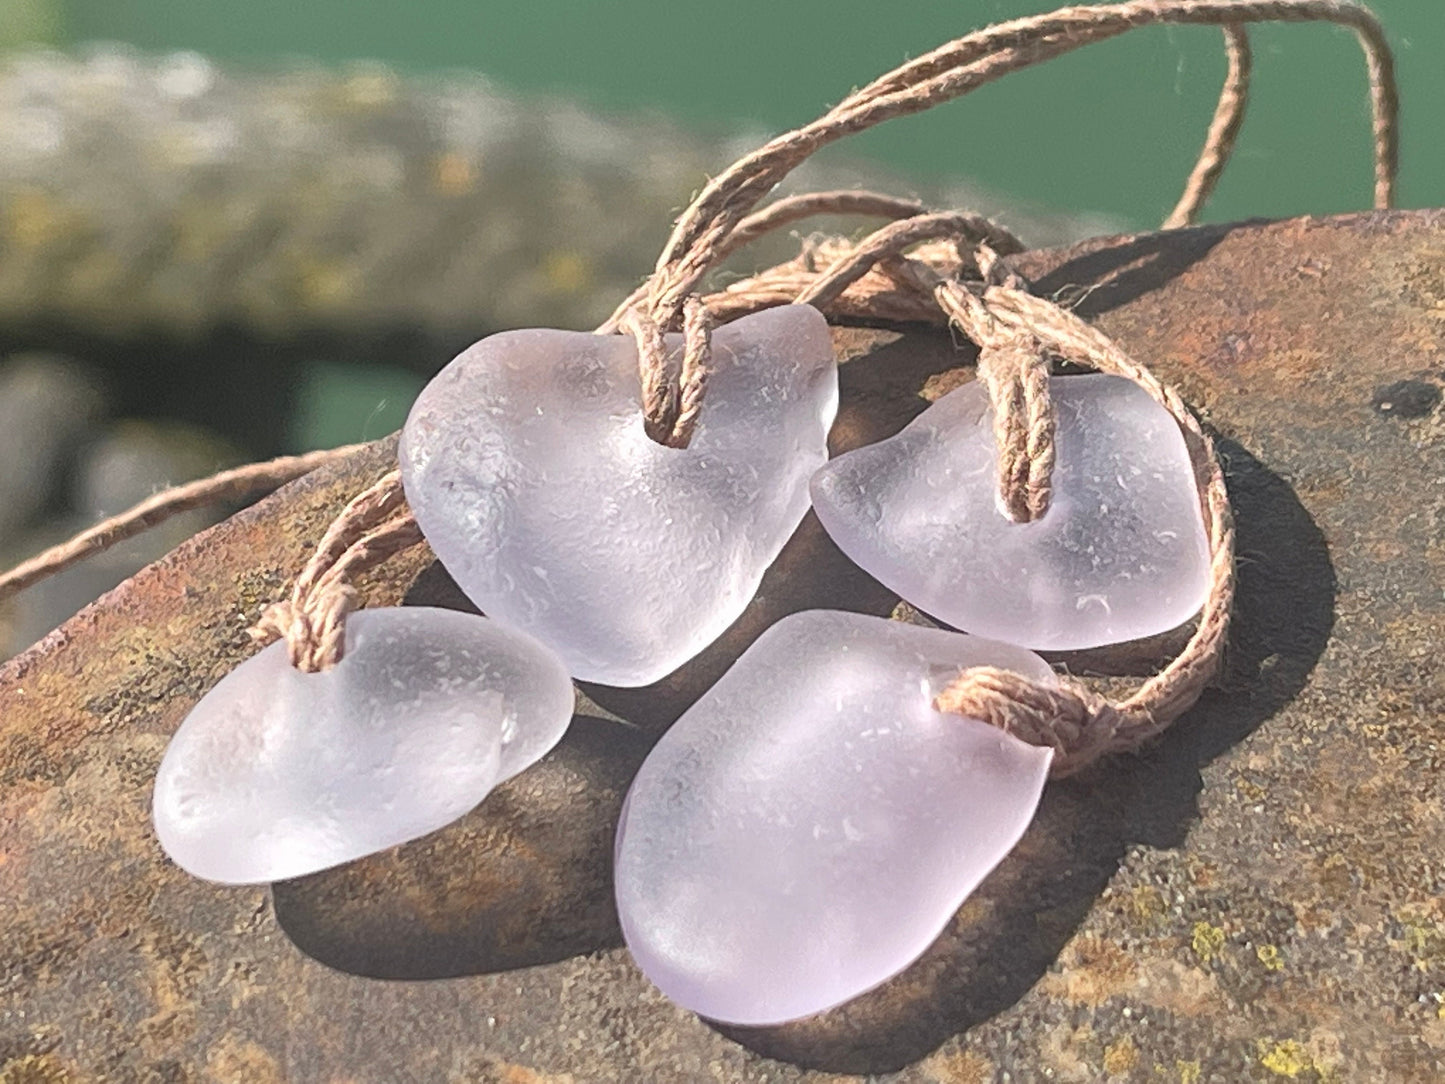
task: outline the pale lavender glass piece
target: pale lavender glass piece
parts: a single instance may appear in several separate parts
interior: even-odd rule
[[[1208,591],[1210,559],[1193,472],[1178,424],[1142,388],[1125,378],[1095,374],[1050,378],[1057,423],[1052,505],[1042,518],[1026,525],[1009,521],[998,498],[991,408],[982,385],[970,383],[941,398],[893,438],[844,454],[821,468],[812,481],[813,506],[829,535],[856,564],[917,607],[959,629],[1041,650],[1082,649],[1141,638],[1173,629],[1198,612]]]
[[[175,733],[157,773],[153,809],[156,832],[167,854],[192,875],[229,884],[263,883],[304,875],[387,848],[439,829],[474,808],[494,786],[535,762],[556,744],[569,724],[574,704],[574,689],[559,659],[535,640],[476,615],[429,607],[367,609],[348,615],[344,657],[333,668],[310,675],[290,666],[285,643],[274,643],[230,672],[199,702]]]
[[[823,1011],[859,995],[902,970],[932,943],[963,901],[1017,842],[1033,816],[1053,756],[980,721],[933,711],[932,699],[967,666],[1002,666],[1051,685],[1055,678],[1041,658],[1013,645],[851,613],[811,610],[784,618],[762,635],[723,678],[667,731],[644,763],[631,787],[618,829],[615,882],[623,934],[638,966],[670,999],[706,1017],[734,1024],[771,1025]]]
[[[766,570],[808,510],[808,479],[827,459],[826,437],[837,407],[837,378],[826,321],[810,306],[782,306],[717,328],[712,339],[712,370],[695,434],[686,450],[663,447],[644,434],[636,347],[632,337],[534,329],[503,333],[478,342],[442,370],[420,395],[403,430],[399,459],[408,500],[431,546],[464,592],[486,613],[533,634],[554,649],[577,678],[620,686],[647,685],[671,672],[719,636],[745,608]]]

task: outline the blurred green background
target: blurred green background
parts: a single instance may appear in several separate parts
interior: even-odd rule
[[[723,128],[750,121],[772,131],[805,122],[856,85],[904,59],[978,26],[1059,6],[1051,0],[731,0],[726,4],[660,0],[331,0],[0,0],[18,11],[12,25],[63,44],[104,38],[152,50],[193,49],[220,59],[260,66],[291,55],[324,60],[376,57],[410,73],[457,67],[481,70],[509,89],[555,93],[611,111],[660,110],[686,123]],[[849,142],[847,153],[871,155],[913,175],[961,175],[1018,201],[1071,210],[1102,211],[1140,228],[1155,223],[1171,206],[1206,127],[1224,67],[1217,30],[1183,27],[1150,29],[1091,47],[983,89],[950,107],[886,125]],[[1213,220],[1354,210],[1370,203],[1369,142],[1363,65],[1351,34],[1322,26],[1265,26],[1255,31],[1256,73],[1253,101],[1238,152],[1206,216]],[[1400,199],[1404,206],[1445,205],[1445,0],[1374,0],[1398,54],[1405,109]]]

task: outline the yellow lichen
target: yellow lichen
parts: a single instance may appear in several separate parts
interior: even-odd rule
[[[1167,904],[1159,890],[1151,885],[1144,885],[1135,888],[1130,894],[1128,902],[1129,910],[1136,919],[1145,921],[1157,918],[1168,912]]]
[[[1191,937],[1191,949],[1202,962],[1208,963],[1220,953],[1224,946],[1225,934],[1223,929],[1200,920],[1193,925]]]
[[[479,171],[474,161],[461,153],[449,152],[438,157],[433,164],[433,180],[435,188],[443,194],[453,196],[467,195],[474,190],[479,176]]]
[[[1266,795],[1265,789],[1257,783],[1243,778],[1236,778],[1235,783],[1236,790],[1245,801],[1253,803],[1261,802]]]
[[[1178,1074],[1179,1084],[1197,1084],[1202,1075],[1202,1063],[1197,1060],[1184,1060],[1180,1059],[1175,1061],[1175,1067]]]
[[[1271,1044],[1261,1041],[1259,1059],[1262,1066],[1277,1075],[1289,1078],[1295,1078],[1316,1068],[1314,1062],[1302,1044],[1292,1039]]]
[[[578,294],[591,286],[595,277],[590,263],[582,253],[573,251],[557,251],[548,255],[543,264],[543,275],[549,289],[556,293],[565,294]]]
[[[1103,1067],[1106,1073],[1111,1076],[1127,1073],[1137,1065],[1139,1058],[1138,1050],[1132,1039],[1127,1036],[1106,1046],[1104,1050]]]
[[[1283,971],[1284,965],[1282,955],[1277,946],[1270,944],[1263,944],[1256,947],[1256,955],[1259,961],[1268,971],[1275,972]]]
[[[31,1054],[12,1059],[0,1064],[0,1084],[66,1084],[73,1079],[67,1067],[56,1059],[54,1055],[49,1053],[41,1055]]]
[[[1445,962],[1445,929],[1426,908],[1415,906],[1401,907],[1396,916],[1401,925],[1404,937],[1394,943],[1403,949],[1413,959],[1416,970],[1425,971],[1437,963]]]

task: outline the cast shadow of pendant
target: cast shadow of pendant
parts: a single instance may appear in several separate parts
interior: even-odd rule
[[[276,921],[300,950],[328,966],[359,976],[384,979],[437,979],[495,972],[557,961],[622,944],[611,888],[612,842],[626,789],[651,745],[638,732],[607,720],[577,715],[561,742],[543,760],[499,787],[465,818],[421,839],[339,867],[272,886]]]
[[[1268,719],[1297,693],[1324,648],[1333,622],[1334,578],[1323,536],[1285,483],[1236,444],[1221,442],[1239,527],[1240,582],[1226,675],[1161,741],[1137,756],[1118,758],[1050,788],[1025,839],[959,911],[936,943],[901,975],[836,1010],[780,1027],[718,1029],[759,1054],[806,1067],[861,1074],[898,1070],[1019,1001],[1054,964],[1133,844],[1175,848],[1198,815],[1199,769]],[[627,787],[653,742],[765,628],[787,613],[820,606],[887,615],[898,601],[839,554],[810,515],[765,579],[755,602],[719,642],[669,679],[642,690],[584,688],[601,710],[629,723],[582,714],[550,756],[494,792],[465,819],[431,836],[352,864],[272,887],[277,921],[298,947],[322,963],[357,975],[393,979],[447,978],[542,964],[622,945],[611,887],[614,833]],[[435,565],[419,578],[408,601],[469,607]],[[927,404],[911,395],[883,412],[882,428],[898,429]],[[1130,672],[1129,652],[1070,661],[1072,668]],[[871,425],[849,436],[861,442],[884,436]],[[885,346],[864,364],[894,364]]]

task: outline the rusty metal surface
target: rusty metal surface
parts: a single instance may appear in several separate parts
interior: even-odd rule
[[[926,957],[898,979],[839,1011],[787,1028],[722,1031],[670,1006],[638,974],[621,948],[607,884],[611,832],[625,784],[656,734],[767,624],[789,610],[821,604],[888,614],[897,600],[849,566],[808,520],[734,631],[675,679],[643,691],[596,690],[562,747],[455,826],[384,855],[273,889],[225,889],[189,879],[164,861],[149,827],[150,780],[168,737],[196,697],[248,651],[243,628],[283,586],[328,517],[391,456],[388,443],[295,485],[174,552],[0,672],[0,1081],[786,1081],[884,1074],[906,1082],[1067,1081],[1434,1080],[1445,1074],[1445,705],[1445,426],[1437,391],[1445,377],[1445,212],[1305,220],[1104,241],[1023,261],[1041,290],[1067,297],[1180,388],[1221,435],[1240,523],[1241,601],[1225,679],[1155,747],[1050,788],[1035,826]],[[839,330],[845,400],[835,439],[844,447],[896,430],[971,359],[940,334]],[[456,598],[444,575],[417,558],[393,562],[368,589],[373,602]]]

